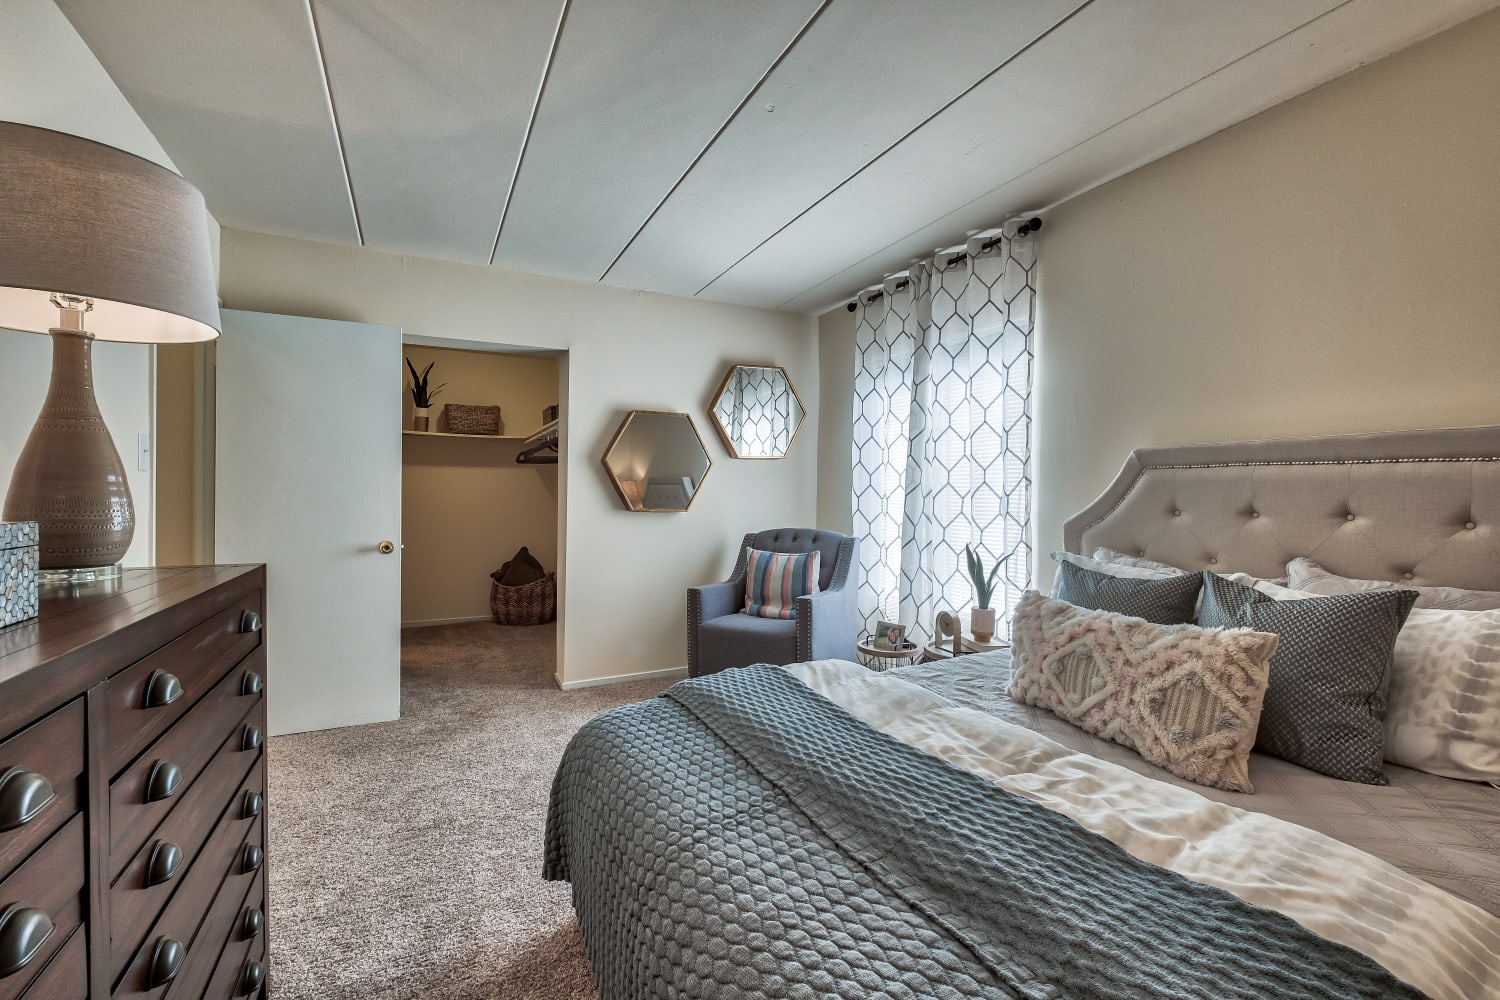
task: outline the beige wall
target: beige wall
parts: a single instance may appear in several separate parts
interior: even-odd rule
[[[489,617],[489,574],[525,544],[547,570],[556,570],[558,546],[558,467],[554,465],[518,465],[515,459],[525,446],[521,440],[461,439],[404,435],[403,440],[402,527],[402,623],[412,625]],[[406,345],[403,351],[419,371],[433,361],[430,385],[448,384],[434,400],[433,416],[436,420],[446,402],[502,406],[502,434],[522,437],[540,428],[543,407],[559,401],[560,366],[558,358]],[[411,399],[406,395],[403,426],[411,426]],[[432,429],[446,431],[440,421]]]
[[[1034,519],[1038,584],[1049,586],[1053,566],[1044,554],[1061,546],[1061,522],[1100,493],[1135,446],[1500,422],[1500,58],[1500,13],[1491,13],[1120,178],[1048,213],[1041,235],[1034,429]],[[819,319],[823,396],[819,514],[826,524],[848,515],[850,485],[839,456],[849,455],[853,325],[841,306]]]
[[[1500,13],[1492,13],[1378,63],[1109,184],[1050,213],[1042,234],[1036,401],[1036,527],[1040,553],[1061,546],[1061,521],[1101,491],[1134,446],[1500,422]]]
[[[6,0],[0,7],[0,119],[63,131],[115,146],[174,169],[172,162],[52,0]],[[153,348],[144,345],[98,344],[94,350],[95,389],[100,408],[124,463],[135,506],[138,527],[124,564],[152,565],[155,485],[152,469],[138,469],[137,435],[153,436]],[[0,329],[0,369],[6,375],[6,416],[0,420],[0,496],[7,489],[11,472],[45,396],[50,369],[51,346],[47,337]],[[217,254],[218,226],[210,219],[211,246]]]
[[[685,665],[685,587],[727,576],[743,533],[756,528],[808,524],[816,515],[817,439],[800,434],[788,459],[775,462],[731,460],[704,421],[713,392],[733,362],[784,365],[802,392],[811,419],[817,420],[817,348],[813,320],[803,317],[228,230],[224,231],[221,294],[231,308],[400,325],[408,337],[499,343],[570,352],[562,362],[563,456],[557,471],[563,544],[559,557],[563,609],[560,633],[560,679],[568,684]],[[606,478],[599,458],[622,417],[633,407],[691,412],[715,463],[692,510],[681,515],[626,512]]]

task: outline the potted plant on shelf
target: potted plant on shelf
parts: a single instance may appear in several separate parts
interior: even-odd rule
[[[417,431],[427,431],[429,427],[430,408],[432,399],[445,387],[446,383],[429,389],[429,376],[436,362],[429,362],[419,375],[409,357],[404,360],[412,377],[410,389],[414,405],[413,429]]]
[[[986,576],[981,558],[970,545],[966,545],[965,552],[969,576],[975,592],[976,606],[970,611],[970,629],[974,639],[980,643],[988,643],[994,638],[996,613],[990,605],[999,571],[1005,562],[1005,558],[998,560]]]

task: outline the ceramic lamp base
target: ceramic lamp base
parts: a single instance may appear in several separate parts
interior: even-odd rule
[[[39,567],[43,570],[82,570],[97,574],[115,566],[124,557],[134,536],[135,516],[125,469],[95,399],[91,362],[92,335],[80,329],[54,328],[51,382],[43,407],[16,463],[5,500],[3,521],[36,521],[39,525]]]

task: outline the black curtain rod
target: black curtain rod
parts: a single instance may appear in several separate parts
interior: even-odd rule
[[[1020,225],[1012,238],[1023,237],[1039,230],[1043,224],[1040,218],[1033,217]],[[987,252],[1000,243],[1006,237],[1002,233],[981,244],[979,253]],[[968,258],[968,252],[961,252],[947,259],[948,266]],[[866,304],[872,303],[885,295],[883,290],[877,290],[862,301]],[[898,291],[909,285],[909,279],[902,279],[895,284],[893,291]],[[846,309],[852,313],[856,310],[859,297],[848,303]]]

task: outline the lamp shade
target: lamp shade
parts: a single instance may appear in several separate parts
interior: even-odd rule
[[[88,330],[98,340],[155,343],[184,343],[217,338],[221,327],[211,257],[206,209],[200,192],[174,172],[130,153],[69,134],[11,122],[0,122],[0,327],[44,333],[58,324],[58,308],[49,300],[52,292],[93,299]]]

